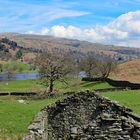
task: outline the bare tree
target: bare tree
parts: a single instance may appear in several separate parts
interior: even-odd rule
[[[79,66],[80,64],[79,68],[80,66],[80,70],[85,71],[87,76],[88,77],[92,78],[96,75],[98,74],[97,71],[97,61],[95,57],[91,54],[87,55],[81,59]]]
[[[82,58],[80,64],[80,70],[82,70],[86,72],[88,78],[91,78],[102,79],[102,80],[107,78],[112,70],[115,68],[116,64],[113,60],[108,58],[102,57],[102,59],[100,58],[101,59],[96,59],[94,55],[92,54],[88,54],[88,55]]]
[[[90,56],[86,56],[82,58],[80,62],[80,70],[85,71],[87,76],[88,77],[92,77],[92,72],[94,71],[92,71],[94,68],[94,59],[91,58],[94,58]]]
[[[97,68],[98,66],[98,71],[101,79],[106,80],[104,79],[108,78],[109,74],[116,68],[116,62],[112,61],[114,60],[108,59],[110,60],[103,61],[103,60],[99,62]]]
[[[56,80],[60,80],[60,81],[64,82],[64,77],[65,77],[70,73],[72,72],[74,67],[74,63],[72,59],[73,58],[71,58],[66,55],[62,54],[58,54],[54,52],[52,53],[50,53],[46,52],[48,53],[43,53],[36,57],[36,63],[39,69],[40,76],[41,80],[41,83],[46,86],[49,87],[48,93],[52,93],[54,88],[54,83]]]
[[[3,72],[3,64],[0,63],[0,73]]]

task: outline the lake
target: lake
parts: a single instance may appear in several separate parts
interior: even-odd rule
[[[8,73],[0,74],[0,82],[5,81],[22,80],[33,79],[38,79],[39,77],[39,73],[37,72],[28,72],[26,73]],[[86,73],[83,71],[82,70],[79,74],[79,77],[86,77]]]
[[[16,73],[14,74],[10,73],[0,74],[0,81],[6,81],[19,80],[35,79],[39,78],[39,73],[37,72],[30,72],[26,73]]]

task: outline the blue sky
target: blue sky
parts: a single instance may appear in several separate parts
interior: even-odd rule
[[[67,28],[68,26],[72,26],[77,28],[81,30],[89,29],[93,28],[97,28],[97,26],[106,26],[114,21],[119,17],[124,14],[131,12],[139,11],[140,9],[140,0],[86,0],[32,0],[0,0],[0,32],[18,32],[25,33],[29,31],[31,31],[35,33],[41,31],[41,30],[46,28],[49,30],[54,26],[58,25]]]
[[[70,25],[77,26],[81,28],[89,28],[93,27],[98,24],[102,24],[101,25],[109,23],[111,21],[122,14],[126,13],[130,11],[135,11],[140,9],[140,2],[135,0],[87,0],[89,1],[81,0],[0,0],[0,28],[0,32],[8,32],[12,31],[17,32],[25,32],[29,30],[38,30],[44,27],[51,27],[54,25],[61,25],[66,26]]]

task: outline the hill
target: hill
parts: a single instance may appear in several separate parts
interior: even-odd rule
[[[110,45],[106,45],[95,43],[91,43],[86,41],[82,41],[69,39],[52,37],[52,36],[33,35],[26,34],[12,33],[2,33],[4,34],[0,34],[0,37],[1,39],[6,37],[7,38],[17,43],[19,47],[20,46],[22,46],[24,48],[28,48],[27,50],[29,51],[30,49],[30,53],[34,50],[57,50],[66,52],[68,51],[72,52],[76,52],[76,55],[88,53],[86,52],[92,52],[95,54],[100,55],[104,55],[109,56],[121,62],[130,60],[135,58],[139,58],[140,56],[140,48],[133,48],[117,46]]]
[[[26,48],[17,44],[18,43],[7,38],[1,38],[0,41],[0,62],[3,63],[1,62],[6,62],[10,60],[18,60],[28,62],[35,58],[35,53],[39,51],[39,49],[30,48]]]
[[[136,59],[134,60],[120,64],[118,65],[117,70],[116,68],[114,75],[113,73],[113,78],[117,80],[126,80],[131,82],[140,83],[140,59]]]

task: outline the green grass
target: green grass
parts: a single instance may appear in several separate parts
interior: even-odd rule
[[[100,94],[102,95],[109,98],[110,99],[116,101],[120,104],[132,109],[134,112],[135,113],[139,115],[140,115],[140,90],[129,90],[127,91],[112,92],[102,93]]]
[[[3,64],[3,70],[4,68],[3,72],[8,72],[8,70],[10,70],[14,72],[19,72],[20,70],[23,71],[28,71],[30,66],[27,64],[17,61],[11,61],[5,64]]]
[[[90,90],[99,89],[108,88],[112,88],[114,87],[105,82],[98,82],[100,83],[93,82],[81,81],[81,79],[79,78],[75,78],[73,79],[68,79],[66,80],[68,84],[65,84],[60,82],[56,82],[56,87],[55,85],[56,90],[60,93],[75,91],[81,91]]]
[[[35,100],[37,101],[30,100],[26,101],[26,104],[22,104],[17,102],[16,99],[16,97],[10,97],[14,99],[12,101],[6,100],[6,99],[11,99],[8,97],[0,97],[0,98],[4,98],[5,100],[1,101],[0,102],[0,137],[11,136],[11,137],[15,135],[19,136],[24,134],[27,133],[27,128],[30,123],[39,110],[45,106],[46,106],[53,103],[59,99],[62,99],[62,97],[60,96],[56,98],[47,99],[43,100]]]
[[[30,123],[40,109],[49,104],[53,104],[56,100],[64,98],[62,97],[64,96],[59,96],[56,98],[41,100],[34,100],[36,101],[31,100],[27,100],[25,104],[21,104],[16,101],[20,97],[13,96],[5,96],[0,97],[0,137],[4,137],[21,136],[27,133],[27,128]],[[74,79],[68,78],[67,77],[66,82],[69,84],[65,84],[57,81],[55,84],[55,90],[61,95],[63,95],[59,93],[62,93],[70,91],[78,91],[89,90],[105,88],[113,88],[108,83],[104,82],[97,83],[93,82],[85,82],[80,80],[82,79],[78,78],[72,78]],[[128,91],[111,92],[105,93],[101,93],[101,95],[105,96],[111,99],[112,100],[117,101],[122,105],[126,106],[130,108],[136,113],[140,115],[140,90],[134,91],[136,90],[132,91],[128,90]],[[26,91],[32,88],[39,89],[44,89],[44,87],[43,86],[38,84],[38,80],[24,80],[22,81],[1,82],[0,83],[0,91],[18,91],[19,89],[22,91]]]
[[[26,92],[35,91],[39,92],[43,87],[43,86],[37,83],[37,80],[18,80],[16,81],[2,82],[0,82],[0,92]]]
[[[63,98],[61,97],[53,99],[40,100],[34,101],[27,101],[27,103],[25,104],[21,104],[16,101],[17,99],[17,97],[11,96],[3,96],[1,97],[0,98],[0,133],[1,137],[14,135],[18,136],[26,133],[27,132],[27,128],[30,123],[34,117],[37,112],[42,108],[47,105],[53,103],[57,100]],[[72,79],[71,78],[67,78],[66,80],[67,84],[62,83],[57,81],[55,84],[55,89],[58,93],[62,93],[70,91],[77,91],[91,89],[103,88],[107,88],[111,87],[109,84],[105,83],[99,83],[97,84],[93,82],[87,82],[81,81],[81,79],[80,78],[76,78]],[[44,87],[43,86],[38,84],[38,80],[18,80],[16,81],[4,82],[0,82],[0,91],[28,91],[28,90],[33,88],[36,89],[44,89]]]
[[[34,71],[36,70],[31,70],[30,66],[31,67],[29,64],[18,61],[14,60],[16,61],[11,61],[7,63],[3,64],[3,72],[0,73],[2,73],[13,72],[11,73],[24,72],[29,72]]]
[[[89,89],[89,90],[93,89],[108,88],[112,88],[112,86],[105,82],[97,83],[93,82],[89,82],[81,81],[81,79],[79,78],[72,78],[74,79],[69,78],[67,79],[66,80],[67,84],[57,81],[55,83],[55,87],[54,87],[56,91],[60,93],[64,92],[73,91],[85,90]],[[41,85],[40,85],[38,80],[15,80],[17,81],[1,82],[0,83],[0,91],[20,91],[24,92],[32,90],[38,91],[45,88]]]

